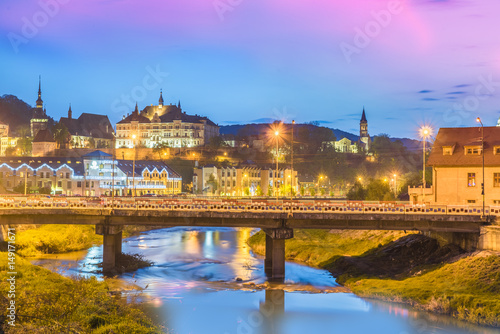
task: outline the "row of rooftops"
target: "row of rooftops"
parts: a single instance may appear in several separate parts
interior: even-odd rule
[[[457,166],[481,166],[483,161],[483,156],[481,150],[482,145],[484,145],[484,160],[485,166],[500,166],[500,127],[482,127],[452,128],[440,128],[435,140],[428,160],[427,165],[448,167]],[[484,141],[482,140],[483,134],[484,130]]]
[[[46,167],[54,171],[56,171],[66,166],[73,170],[76,176],[85,176],[86,161],[97,160],[112,160],[112,155],[106,153],[98,150],[81,157],[64,158],[62,157],[0,157],[0,167],[6,165],[13,170],[24,170],[28,165],[30,169],[37,170]],[[135,176],[141,176],[145,170],[152,172],[156,169],[158,172],[167,171],[168,177],[177,179],[181,178],[180,174],[162,161],[135,160]],[[134,169],[134,162],[131,160],[115,160],[116,168],[120,170],[125,174],[131,176]]]

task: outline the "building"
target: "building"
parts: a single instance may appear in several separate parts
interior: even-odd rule
[[[157,161],[114,160],[111,155],[100,151],[94,151],[80,158],[46,157],[24,157],[0,158],[0,180],[5,188],[10,191],[26,182],[28,192],[33,193],[45,192],[44,193],[85,196],[102,196],[111,195],[114,189],[116,196],[155,194],[160,195],[181,193],[182,180],[181,176],[164,163]]]
[[[272,195],[276,194],[272,189],[274,183],[280,190],[280,197],[286,192],[288,196],[292,185],[292,171],[289,166],[278,168],[278,175],[273,167],[262,166],[258,166],[252,162],[245,162],[237,166],[221,167],[217,167],[214,165],[208,165],[194,169],[193,182],[193,193],[209,195],[238,196],[257,196],[268,195],[270,190]],[[294,181],[294,188],[298,189],[297,171],[293,171]]]
[[[360,147],[366,154],[371,146],[371,139],[368,133],[368,123],[364,107],[363,108],[362,114],[360,122],[360,131],[359,138],[356,142],[345,137],[337,141],[323,142],[323,147],[333,147],[337,152],[346,153],[357,153],[361,152]]]
[[[362,147],[365,152],[368,152],[371,146],[371,139],[368,133],[368,123],[365,112],[365,108],[363,106],[362,118],[361,116],[360,125],[360,134],[358,144],[359,142],[360,147]]]
[[[337,152],[346,153],[358,153],[358,144],[357,142],[353,142],[347,138],[345,137],[340,140],[334,142],[334,147]]]
[[[4,123],[0,121],[0,138],[7,137],[9,136],[9,125]]]
[[[59,122],[65,125],[70,135],[69,144],[70,148],[112,148],[115,135],[114,128],[106,115],[102,115],[87,113],[83,113],[76,119],[72,117],[72,110],[70,104],[67,117],[61,117]]]
[[[409,188],[410,201],[423,201],[444,204],[455,204],[482,205],[482,185],[484,176],[484,183],[485,205],[500,205],[500,126],[484,127],[484,150],[483,152],[482,127],[460,128],[441,128],[437,135],[426,166],[432,166],[432,187],[424,189],[420,188]],[[483,172],[483,155],[484,157],[484,175]]]
[[[213,122],[206,117],[195,115],[189,115],[183,112],[179,101],[178,105],[164,105],[164,102],[161,91],[158,105],[154,105],[148,106],[139,112],[137,104],[135,109],[130,115],[124,116],[122,120],[117,123],[116,134],[117,132],[116,145],[117,148],[127,147],[131,148],[136,145],[140,147],[152,148],[158,145],[165,145],[176,148],[185,147],[193,147],[202,146],[208,143],[211,138],[219,136],[219,127]],[[132,138],[133,134],[137,137]]]
[[[44,129],[39,131],[33,140],[32,145],[32,157],[39,157],[48,156],[49,152],[53,152],[56,148],[56,141],[51,133],[48,129]]]
[[[43,106],[43,101],[41,97],[41,77],[39,77],[39,83],[38,98],[36,102],[36,106],[33,110],[32,117],[30,121],[31,138],[35,138],[39,131],[48,129],[48,122],[49,120],[46,114],[46,111]]]

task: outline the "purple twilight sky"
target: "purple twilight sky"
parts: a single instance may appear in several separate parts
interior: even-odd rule
[[[500,40],[497,35],[500,28],[500,2],[496,0],[411,0],[401,1],[361,0],[346,1],[336,0],[183,0],[3,0],[0,12],[0,95],[13,94],[33,105],[37,97],[38,75],[42,76],[42,96],[49,115],[57,119],[65,115],[70,102],[75,116],[83,112],[107,114],[114,123],[133,109],[137,100],[140,108],[157,103],[161,87],[166,103],[180,102],[187,113],[206,115],[221,125],[265,119],[281,119],[300,122],[319,121],[326,126],[357,133],[362,109],[365,105],[371,135],[385,133],[396,136],[417,138],[419,125],[429,124],[434,127],[475,126],[475,117],[482,116],[484,125],[495,125],[500,115]]]

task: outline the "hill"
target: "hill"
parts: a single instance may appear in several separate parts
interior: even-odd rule
[[[239,134],[243,133],[248,136],[253,135],[257,135],[266,131],[270,123],[260,123],[256,124],[244,124],[226,125],[220,127],[220,135],[226,135],[235,136]],[[416,151],[422,149],[422,142],[418,140],[407,138],[402,138],[390,137],[391,141],[400,140],[406,148],[410,151]],[[337,141],[345,137],[352,141],[357,141],[360,136],[338,129],[334,128],[330,128],[333,132]],[[321,127],[313,124],[296,124],[297,129],[302,126],[313,126]]]
[[[32,113],[32,107],[25,102],[19,99],[13,95],[4,95],[0,97],[0,121],[4,123],[9,125],[11,133],[16,129],[21,126],[29,126]]]

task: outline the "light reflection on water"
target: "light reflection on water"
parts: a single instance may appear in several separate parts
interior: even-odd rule
[[[493,329],[469,325],[451,318],[438,316],[416,311],[401,305],[361,299],[350,293],[314,293],[292,292],[297,289],[322,290],[331,290],[339,287],[329,272],[293,263],[286,263],[285,285],[266,290],[256,290],[250,284],[258,285],[267,282],[263,270],[263,260],[253,255],[245,242],[252,233],[252,229],[212,228],[172,228],[145,232],[138,236],[124,240],[123,251],[127,253],[140,253],[156,264],[152,267],[141,269],[136,272],[120,275],[121,282],[139,288],[148,287],[143,291],[148,303],[148,313],[160,323],[178,333],[267,333],[291,334],[343,332],[348,333],[386,333],[409,334],[418,333],[453,334],[477,333],[486,334],[499,333]],[[102,247],[93,247],[87,251],[61,255],[56,259],[39,259],[34,262],[66,275],[103,276],[94,273],[98,270],[97,265],[102,258]],[[243,282],[235,282],[238,277]]]

